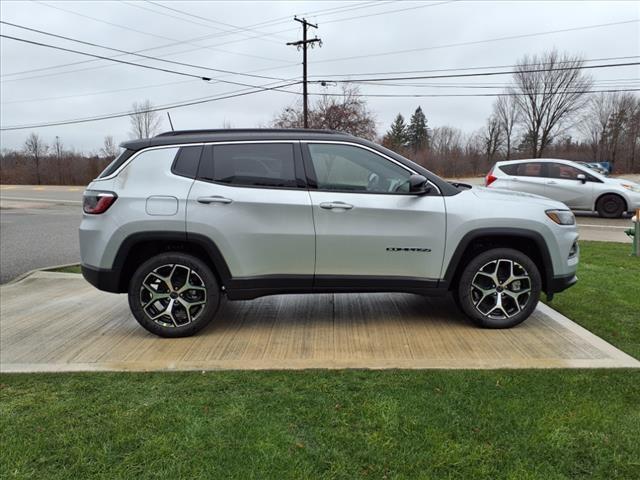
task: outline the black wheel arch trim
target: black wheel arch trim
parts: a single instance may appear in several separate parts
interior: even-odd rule
[[[457,273],[462,259],[469,246],[475,241],[484,238],[495,238],[500,239],[519,238],[533,241],[538,249],[543,264],[544,272],[540,273],[543,280],[543,292],[552,294],[555,287],[553,265],[550,253],[547,245],[542,235],[536,231],[518,228],[504,227],[506,228],[484,228],[473,230],[464,235],[453,254],[449,263],[440,287],[451,288],[454,279]]]
[[[133,233],[126,237],[120,245],[110,269],[98,268],[86,265],[81,266],[83,275],[87,281],[101,290],[116,293],[123,293],[127,291],[128,279],[122,277],[126,270],[126,261],[133,248],[142,243],[159,242],[166,243],[169,247],[171,243],[182,244],[195,244],[206,252],[215,269],[215,274],[222,285],[227,284],[231,277],[229,268],[217,245],[210,239],[203,235],[183,232],[153,231]]]

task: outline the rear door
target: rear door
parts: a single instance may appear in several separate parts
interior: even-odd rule
[[[269,275],[302,275],[299,286],[311,286],[315,259],[315,236],[311,205],[304,178],[299,142],[232,142],[205,146],[197,177],[189,194],[187,210],[187,234],[200,234],[214,241],[228,265],[232,277],[244,279]]]
[[[380,281],[391,287],[394,277],[403,282],[409,278],[423,280],[438,279],[443,261],[446,218],[444,200],[434,185],[431,194],[421,196],[409,193],[408,179],[413,172],[406,167],[364,146],[338,142],[303,142],[306,172],[311,178],[310,193],[316,230],[316,286],[340,285],[341,278],[348,277],[345,281]]]
[[[555,162],[553,163],[547,163],[545,196],[565,203],[569,208],[576,209],[590,209],[593,204],[593,178],[589,173],[570,165]],[[576,177],[581,174],[587,178],[586,183]]]
[[[499,168],[510,176],[509,189],[515,191],[530,193],[543,196],[545,195],[546,178],[544,177],[545,167],[545,163],[541,162],[527,162],[508,165],[504,165]]]

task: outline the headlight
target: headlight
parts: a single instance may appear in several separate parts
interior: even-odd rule
[[[628,190],[638,193],[640,193],[640,185],[630,184],[621,184],[622,187]]]
[[[546,210],[547,216],[556,223],[560,225],[575,225],[575,219],[574,215],[571,211],[567,210]]]

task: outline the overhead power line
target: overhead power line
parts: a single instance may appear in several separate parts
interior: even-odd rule
[[[252,27],[246,27],[238,26],[214,20],[204,16],[198,15],[182,10],[164,5],[158,2],[150,0],[144,0],[146,3],[174,12],[193,18],[199,19],[215,25],[222,25],[226,27],[230,27],[234,29],[233,31],[225,31],[225,33],[232,34],[247,32],[263,34],[263,35],[277,37],[276,35],[268,32],[259,31]],[[279,43],[278,39],[272,41]]]
[[[426,79],[449,78],[459,78],[478,77],[502,75],[521,73],[531,73],[553,71],[560,71],[580,69],[588,69],[625,67],[629,66],[640,65],[640,62],[625,62],[627,63],[585,65],[578,67],[561,67],[515,70],[492,72],[465,73],[461,74],[430,75],[391,77],[365,78],[322,80],[314,80],[313,83],[359,83],[366,84],[370,82],[392,81]]]
[[[286,81],[286,79],[233,71],[205,66],[169,60],[139,53],[120,49],[108,46],[61,35],[21,25],[0,20],[0,24],[8,25],[17,28],[45,35],[90,46],[113,51],[127,55],[131,55],[151,60],[172,64],[222,73],[271,80]],[[115,60],[112,57],[106,57],[113,61]]]
[[[365,54],[345,57],[341,57],[316,61],[316,63],[325,63],[375,57],[386,56],[424,51],[463,46],[467,46],[500,41],[509,40],[561,33],[614,26],[619,25],[635,23],[640,22],[640,18],[622,21],[582,26],[525,34],[521,34],[502,37],[449,44],[414,48],[385,52]]]
[[[269,90],[299,95],[299,92],[282,89],[300,83],[296,82],[272,87],[262,86],[262,89],[245,89],[216,96],[189,100],[182,102],[158,106],[145,111],[151,112],[174,109],[221,100],[244,96],[262,92]],[[12,131],[75,124],[79,124],[130,116],[133,112],[127,112],[100,115],[92,117],[34,124],[0,127],[0,131]],[[486,94],[362,94],[363,97],[394,98],[422,98],[426,97],[433,98],[462,97],[493,97],[525,95],[521,93],[488,93]],[[582,93],[586,94],[603,93],[630,92],[640,91],[640,87],[636,89],[618,89],[571,91],[565,91],[557,93]],[[315,96],[329,96],[340,97],[345,95],[340,93],[313,92],[308,94]]]
[[[519,96],[528,95],[531,93],[505,92],[500,93],[491,93],[449,94],[424,94],[420,93],[410,94],[359,94],[359,96],[369,98],[438,98],[461,97],[486,97]],[[605,93],[628,92],[633,92],[640,91],[640,88],[631,88],[627,89],[611,89],[589,90],[566,90],[555,93],[557,94],[586,94]],[[345,95],[341,93],[328,93],[316,92],[309,95],[318,96],[325,96],[340,97]],[[533,95],[549,95],[549,92],[538,92]]]
[[[398,75],[422,73],[431,73],[455,71],[480,70],[496,69],[501,68],[514,68],[523,66],[544,65],[550,64],[547,62],[539,62],[534,64],[514,64],[504,65],[482,66],[464,67],[448,68],[396,71],[370,72],[357,72],[337,74],[323,74],[311,75],[311,77],[318,78],[341,77],[351,77],[375,75]],[[640,55],[634,55],[630,56],[626,56],[608,57],[587,59],[581,60],[586,63],[617,60],[624,60],[640,58]],[[574,61],[558,61],[558,64],[571,63]]]
[[[283,90],[281,89],[291,86],[299,84],[300,81],[272,86],[263,85],[258,89],[245,89],[229,92],[214,96],[202,97],[175,103],[162,105],[140,112],[134,112],[130,111],[99,115],[91,117],[57,121],[35,124],[0,127],[0,131],[9,131],[48,127],[75,124],[79,124],[111,119],[126,117],[134,113],[141,113],[161,111],[207,103],[227,99],[250,95],[267,91],[275,91],[299,95],[299,92]]]

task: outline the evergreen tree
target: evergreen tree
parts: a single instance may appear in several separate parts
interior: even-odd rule
[[[412,116],[411,115],[410,123],[407,129],[407,145],[415,152],[421,150],[429,146],[429,133],[427,123],[427,119],[419,105]]]
[[[405,147],[407,143],[407,127],[404,118],[399,112],[385,136],[383,142],[387,147],[393,150],[398,150]]]

